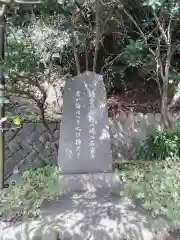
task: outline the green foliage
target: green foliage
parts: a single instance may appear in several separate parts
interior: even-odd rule
[[[126,67],[125,67],[122,66],[117,69],[119,70],[115,72],[113,68],[110,68],[105,72],[104,73],[106,76],[104,80],[105,80],[105,85],[107,92],[112,92],[114,90],[119,90],[124,91],[126,88],[125,82],[124,80]]]
[[[19,114],[17,117],[19,117],[21,120],[21,122],[35,122],[36,123],[40,121],[41,119],[41,118],[38,113],[34,112],[35,113],[31,112],[33,113],[27,112],[23,114]]]
[[[160,10],[169,14],[170,13],[172,13],[172,15],[179,14],[180,12],[179,1],[177,0],[171,1],[173,0],[145,0],[143,4],[145,6],[151,7],[152,9],[157,10],[162,9]]]
[[[66,74],[72,66],[71,66],[74,62],[73,45],[77,45],[78,50],[80,55],[83,48],[84,52],[84,45],[87,40],[92,41],[94,40],[94,29],[91,29],[82,22],[76,22],[76,19],[72,21],[72,13],[75,13],[74,18],[76,18],[76,12],[78,8],[74,1],[70,1],[64,0],[60,1],[54,0],[52,1],[48,0],[44,0],[42,5],[40,5],[40,14],[27,14],[26,17],[19,16],[19,26],[17,22],[18,15],[14,21],[14,16],[8,18],[8,31],[7,44],[8,42],[5,67],[11,83],[13,79],[18,85],[18,76],[23,76],[26,78],[31,77],[37,78],[50,73],[48,72],[62,72]],[[54,64],[52,59],[56,59],[58,61]],[[71,39],[74,37],[75,40]]]
[[[50,66],[52,69],[52,62],[50,65],[50,59],[54,54],[59,55],[64,45],[67,44],[68,39],[68,35],[66,33],[56,29],[51,28],[41,20],[37,20],[32,18],[31,20],[31,24],[25,27],[16,27],[11,23],[8,30],[8,34],[7,43],[8,43],[6,57],[5,68],[8,75],[11,81],[18,82],[18,78],[20,75],[20,81],[23,76],[26,78],[31,77],[37,78],[42,76],[49,72]]]
[[[144,3],[145,6],[150,6],[155,9],[158,7],[160,7],[167,2],[169,1],[165,0],[145,0]]]
[[[169,75],[169,80],[170,84],[172,82],[179,82],[180,80],[180,74],[176,72],[171,72]]]
[[[62,13],[66,15],[66,16],[70,16],[72,13],[75,3],[75,1],[73,0],[43,0],[43,1],[40,7],[42,12],[46,15],[48,14],[48,15],[52,13],[53,12],[58,13]]]
[[[0,204],[0,212],[2,217],[9,220],[14,217],[32,217],[34,218],[38,216],[39,209],[44,200],[52,200],[57,198],[61,193],[61,186],[60,177],[60,172],[59,168],[55,166],[50,166],[48,165],[43,168],[39,168],[35,169],[32,168],[25,172],[23,174],[19,180],[11,182],[9,188],[4,190],[4,194],[1,194],[0,199],[1,197]]]
[[[34,13],[28,13],[24,10],[24,14],[8,14],[8,34],[7,41],[8,45],[7,49],[6,68],[10,80],[8,83],[15,81],[19,87],[19,81],[30,78],[30,80],[35,78],[39,80],[51,79],[47,73],[51,72],[63,75],[68,74],[74,74],[76,71],[73,48],[76,47],[79,55],[81,69],[85,69],[85,57],[83,56],[86,48],[89,58],[89,65],[92,64],[92,56],[94,51],[96,30],[95,15],[96,11],[94,1],[54,0],[43,0],[41,5],[33,9]],[[154,0],[142,1],[134,6],[138,8],[138,13],[132,9],[125,5],[129,13],[134,12],[135,18],[140,28],[144,34],[148,41],[142,39],[142,34],[139,34],[134,24],[130,24],[121,12],[121,5],[117,0],[113,0],[107,4],[103,4],[99,23],[101,35],[100,47],[105,51],[98,59],[99,63],[97,65],[99,69],[105,60],[110,60],[116,58],[116,54],[123,52],[122,56],[118,64],[114,62],[105,69],[104,76],[105,76],[107,89],[114,89],[118,90],[123,87],[125,72],[118,73],[110,68],[114,66],[121,68],[122,62],[128,67],[136,67],[146,69],[148,73],[156,69],[155,57],[146,50],[150,47],[155,50],[159,33],[156,26],[152,12],[152,7],[157,7],[157,11],[160,6],[169,6],[171,1],[163,0]],[[114,23],[112,29],[112,33],[109,32],[112,24],[108,22],[116,22],[124,29],[121,37],[117,37],[121,31],[117,35],[114,31]],[[106,46],[112,43],[104,44],[106,39],[106,26],[108,32],[113,35],[113,49]],[[175,3],[172,9],[178,8]],[[164,20],[164,9],[161,16]],[[106,56],[102,62],[103,54]],[[114,6],[118,8],[114,12]],[[163,46],[162,52],[166,51]],[[162,60],[164,66],[164,57]],[[141,4],[144,2],[145,7]],[[179,77],[175,76],[176,80]]]
[[[164,160],[168,157],[180,157],[180,130],[178,126],[171,130],[165,129],[166,130],[161,129],[157,130],[154,134],[149,136],[144,140],[142,141],[140,145],[140,149],[138,149],[137,157],[138,159],[149,160]]]
[[[9,113],[11,112],[6,111],[7,122],[12,123],[18,125],[22,124],[24,122],[34,122],[36,123],[40,121],[41,119],[41,118],[38,113],[38,112],[36,113],[35,111],[34,113],[28,112],[23,113],[15,115],[16,114]]]
[[[5,67],[7,73],[10,78],[11,76],[11,81],[18,76],[22,76],[27,74],[37,76],[41,75],[44,71],[45,69],[43,64],[42,63],[37,51],[35,51],[34,44],[30,37],[28,32],[21,30],[23,29],[15,28],[15,26],[8,35],[8,43],[6,60]]]
[[[122,180],[126,182],[126,190],[128,195],[137,199],[140,199],[142,204],[144,208],[151,211],[154,216],[163,215],[173,221],[180,221],[180,194],[179,196],[180,188],[180,181],[179,177],[180,175],[180,163],[179,159],[168,159],[162,162],[140,163],[136,162],[133,164],[131,163],[123,165],[120,176]]]
[[[128,66],[129,67],[139,67],[137,66],[142,65],[142,63],[144,60],[144,49],[143,42],[139,40],[134,40],[130,39],[128,44],[126,46],[124,50],[124,52],[121,58]]]
[[[50,12],[55,10],[55,8],[57,12],[58,11],[59,5],[58,0],[43,0],[41,5],[40,6],[42,12],[44,12],[44,14],[50,13]]]

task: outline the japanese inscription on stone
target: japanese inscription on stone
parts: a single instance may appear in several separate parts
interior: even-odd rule
[[[76,135],[76,142],[75,140],[76,147],[77,157],[79,160],[81,149],[81,135],[80,120],[80,114],[81,104],[80,106],[81,93],[80,91],[76,91],[76,106],[75,104],[76,112],[76,129],[75,127]]]
[[[106,93],[103,81],[100,75],[90,72],[85,72],[85,73],[77,76],[73,79],[67,80],[64,91],[63,106],[63,117],[61,122],[58,159],[58,163],[64,173],[75,173],[110,172],[112,169],[112,160],[110,148],[110,142],[107,107],[106,100]]]
[[[90,154],[90,158],[93,159],[94,159],[96,154],[95,143],[95,137],[96,133],[95,126],[95,117],[93,116],[93,112],[95,108],[94,104],[95,100],[95,92],[92,88],[89,92],[89,101],[90,101],[89,103],[90,109],[88,118],[89,122],[89,136],[90,140],[89,138]]]

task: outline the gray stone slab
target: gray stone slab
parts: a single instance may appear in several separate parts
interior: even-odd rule
[[[41,136],[39,132],[38,131],[34,131],[36,132],[32,132],[29,136],[27,136],[23,139],[21,139],[21,146],[26,149],[29,148],[31,149],[32,147],[33,142],[35,141]]]
[[[60,122],[56,122],[56,129],[60,129]]]
[[[39,137],[39,141],[43,144],[47,142],[49,140],[49,136],[48,136],[47,132],[45,132]]]
[[[21,149],[18,151],[10,157],[7,160],[6,158],[5,165],[5,175],[6,177],[14,172],[15,166],[16,168],[19,164],[19,162],[20,162],[26,157],[27,153],[22,149]]]
[[[28,222],[20,222],[11,224],[3,223],[0,224],[0,239],[3,240],[57,240],[57,235],[56,231],[53,231],[51,226],[47,223],[45,223],[41,221],[30,221]]]
[[[50,158],[49,161],[51,158],[52,153],[51,149],[44,149],[43,152],[39,152],[39,156],[43,159],[46,158]],[[57,161],[57,156],[56,158],[56,163]]]
[[[51,132],[51,133],[55,133],[54,132],[57,128],[57,124],[56,123],[52,123],[48,125]]]
[[[13,160],[12,164],[14,164],[18,162],[22,159],[26,157],[28,155],[27,151],[26,153],[23,149],[20,149],[20,150],[16,152],[16,153],[12,155]]]
[[[5,178],[12,174],[14,170],[15,164],[13,161],[13,158],[12,157],[10,158],[6,161],[5,162]]]
[[[33,149],[37,151],[38,152],[43,152],[44,150],[44,145],[38,138],[33,144]]]
[[[130,199],[125,198],[121,198],[117,195],[105,194],[93,194],[86,193],[82,194],[63,195],[58,202],[44,203],[41,209],[41,216],[44,222],[49,222],[54,221],[61,240],[83,240],[88,239],[95,240],[99,240],[103,239],[108,240],[121,240],[125,239],[144,240],[153,240],[153,232],[152,221],[148,222],[148,217],[141,212],[140,213]]]
[[[112,159],[110,147],[110,138],[109,131],[108,114],[106,100],[106,92],[102,77],[92,72],[85,72],[72,79],[67,80],[64,91],[63,117],[61,122],[59,146],[58,162],[63,172],[71,174],[76,173],[89,173],[112,172]]]
[[[61,181],[62,183],[59,188],[63,187],[63,191],[66,193],[81,192],[108,192],[106,191],[111,192],[118,194],[124,189],[124,185],[119,179],[119,174],[117,173],[93,173],[89,174],[68,174],[60,176]]]
[[[160,233],[166,234],[171,229],[179,229],[179,226],[160,218],[153,219],[148,212],[136,205],[128,198],[113,194],[108,193],[94,193],[84,192],[86,193],[61,195],[59,201],[53,202],[44,202],[42,206],[41,205],[40,218],[36,221],[27,221],[11,223],[0,222],[0,239],[5,240],[38,240],[55,240],[59,239],[64,240],[142,240],[153,240],[155,233],[162,234]]]
[[[31,143],[27,144],[28,143],[23,141],[21,142],[20,143],[21,149],[23,149],[28,155],[32,150],[32,144]]]
[[[45,126],[41,123],[37,123],[36,126],[36,131],[37,131],[41,134],[46,131],[47,131]]]
[[[27,170],[30,165],[31,167],[31,164],[27,158],[25,158],[21,160],[17,165],[20,172]]]
[[[59,130],[56,130],[53,135],[56,140],[60,139],[59,138]]]
[[[49,159],[49,161],[52,165],[56,165],[57,166],[58,165],[57,160],[57,153],[53,153],[55,152],[51,153],[51,155]]]
[[[18,138],[21,139],[23,139],[29,135],[34,131],[35,131],[36,125],[31,123],[23,123],[23,125],[21,129],[18,134]]]
[[[34,161],[38,158],[38,154],[36,150],[35,152],[34,148],[26,157],[28,163],[29,161],[29,166],[33,164]]]
[[[15,138],[12,140],[8,143],[7,142],[8,147],[12,153],[14,153],[18,151],[20,149],[21,149],[20,143],[18,142],[16,138]]]
[[[5,158],[6,160],[14,154],[8,149],[6,149],[5,152]]]
[[[18,129],[14,130],[10,130],[5,132],[5,138],[6,142],[8,142],[12,140],[18,133],[20,130],[21,129]]]

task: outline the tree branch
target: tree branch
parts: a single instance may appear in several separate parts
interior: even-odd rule
[[[79,60],[78,53],[76,45],[76,37],[75,37],[73,32],[71,36],[72,40],[73,50],[75,60],[76,66],[77,75],[81,74],[80,73],[80,65]]]
[[[168,110],[172,110],[170,109],[172,108],[179,102],[180,98],[180,97],[175,98],[177,99],[172,98],[174,99],[172,100],[168,107]]]
[[[87,42],[88,41],[85,41],[85,56],[86,66],[86,70],[87,72],[89,68],[88,55]]]
[[[5,16],[7,9],[7,5],[5,4],[4,3],[0,9],[0,16],[1,18]]]
[[[96,0],[96,33],[95,46],[95,50],[93,62],[93,72],[97,72],[96,71],[97,60],[99,47],[100,33],[100,25],[99,27],[100,23],[100,0]]]
[[[130,13],[126,10],[122,4],[121,3],[121,7],[126,15],[127,15],[127,18],[128,16],[133,23],[139,32],[145,43],[147,43],[147,39],[148,39],[146,36],[142,31],[140,27],[137,22]],[[148,47],[150,52],[151,52],[154,57],[156,56],[156,55],[152,48],[149,47],[151,46]]]
[[[1,124],[7,120],[7,117],[2,117],[4,118],[0,119],[0,124]]]
[[[0,3],[3,4],[10,5],[11,4],[13,0],[0,0]]]
[[[161,99],[162,97],[162,91],[160,82],[159,78],[159,64],[160,64],[160,67],[161,65],[162,64],[158,62],[160,61],[158,59],[156,60],[157,64],[156,74],[156,78],[155,78],[158,85],[158,88],[160,93]],[[160,68],[161,69],[163,68],[161,67]],[[162,70],[161,71],[160,69],[161,72],[162,72]]]
[[[178,121],[180,117],[180,113],[176,116],[175,121],[176,123],[177,119]]]
[[[41,117],[42,122],[44,126],[47,130],[49,138],[49,140],[53,142],[55,140],[53,134],[46,121],[45,116],[44,104],[46,99],[46,93],[42,87],[40,86],[39,90],[40,90],[44,91],[40,93],[44,94],[43,95],[42,99],[37,99],[34,95],[29,92],[31,91],[26,91],[16,88],[12,89],[8,89],[8,91],[15,94],[24,95],[33,100],[37,105],[39,109]],[[52,144],[52,146],[54,149],[56,156],[59,148],[54,144]],[[32,82],[36,84],[33,85],[39,86],[39,83],[36,81]]]
[[[127,18],[128,16],[130,20],[131,20],[138,30],[140,34],[145,41],[147,41],[146,38],[145,34],[143,33],[140,27],[137,22],[130,13],[126,10],[122,4],[121,5],[121,6],[124,12],[127,16]]]
[[[164,75],[163,66],[160,56],[160,49],[161,45],[160,47],[161,35],[158,39],[158,41],[156,51],[156,55],[157,61],[156,59],[157,63],[157,73],[159,73],[159,68],[160,70],[160,74],[163,81]]]
[[[0,2],[1,4],[10,5],[13,3],[18,4],[23,4],[28,5],[26,4],[30,5],[33,4],[31,5],[36,4],[40,4],[43,2],[39,0],[35,1],[37,0],[32,1],[28,1],[14,0],[0,0]]]
[[[172,45],[170,44],[172,44],[171,40],[172,36],[171,25],[172,27],[172,15],[170,12],[170,17],[168,26],[167,31],[167,54],[166,58],[165,71],[165,80],[168,85],[169,76],[169,72],[171,60],[172,55],[171,51]]]
[[[115,58],[110,61],[105,63],[101,69],[101,73],[102,73],[104,69],[110,65],[112,65],[122,54],[123,56],[123,52],[119,54],[115,57]]]
[[[31,1],[26,1],[14,0],[14,3],[19,4],[30,4],[28,5],[35,4],[40,4],[43,2],[39,0],[35,1],[37,0]]]
[[[168,40],[165,32],[159,20],[159,18],[158,18],[156,13],[154,9],[153,10],[153,14],[157,25],[163,37],[166,44],[167,46],[168,44]]]

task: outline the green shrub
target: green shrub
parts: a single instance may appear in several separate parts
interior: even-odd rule
[[[140,199],[144,208],[148,210],[152,211],[154,216],[161,215],[165,216],[172,221],[180,221],[180,163],[179,159],[174,160],[169,159],[159,162],[144,162],[138,163],[138,161],[133,163],[126,164],[121,171],[120,178],[127,183],[125,184],[127,195],[136,199]]]
[[[178,126],[171,130],[165,130],[161,129],[156,131],[155,134],[148,136],[145,140],[141,142],[140,147],[138,151],[137,156],[138,159],[149,160],[163,160],[169,157],[180,157],[180,130],[179,126]]]
[[[61,188],[60,177],[60,171],[58,167],[54,166],[50,166],[48,165],[43,168],[31,169],[23,173],[23,174],[18,181],[11,181],[9,188],[5,189],[3,194],[1,194],[0,199],[0,213],[3,219],[7,219],[9,220],[13,218],[27,217],[31,217],[36,218],[38,215],[39,209],[41,205],[44,200],[51,200],[55,199],[59,197]]]

